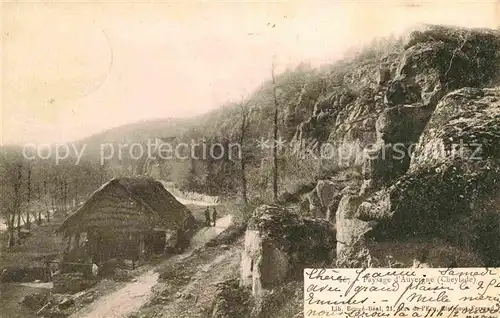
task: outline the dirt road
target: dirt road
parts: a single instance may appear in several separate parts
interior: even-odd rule
[[[191,205],[210,206],[216,206],[221,204],[217,202],[202,202],[195,200],[186,199],[178,197],[175,198],[181,203],[185,205]]]
[[[183,264],[187,267],[194,267],[195,272],[184,286],[180,286],[173,295],[168,296],[168,292],[162,294],[168,298],[162,305],[150,311],[142,311],[142,315],[137,315],[136,317],[188,318],[195,317],[203,317],[206,309],[210,307],[216,293],[216,283],[229,279],[237,277],[239,272],[241,249],[240,245],[236,245],[227,250],[222,250],[206,251],[202,252],[203,258],[207,258],[212,254],[208,261],[202,264],[195,265],[197,261],[191,258],[184,261]],[[178,298],[174,295],[182,295]],[[165,284],[169,284],[168,280]]]
[[[157,284],[158,278],[158,273],[153,269],[140,275],[132,282],[128,283],[121,288],[112,293],[98,299],[88,306],[70,316],[72,318],[111,318],[126,317],[137,310],[148,301],[152,294],[152,288]],[[217,227],[209,227],[203,228],[196,233],[192,240],[190,248],[182,254],[177,255],[167,260],[158,266],[163,266],[167,263],[178,262],[183,259],[190,257],[196,249],[202,246],[207,242],[215,237],[230,225],[232,220],[231,214],[218,219],[216,223]]]
[[[141,307],[147,300],[151,292],[151,288],[157,283],[158,276],[159,275],[152,270],[150,270],[136,278],[136,281],[127,284],[120,289],[106,296],[102,297],[84,309],[70,316],[70,317],[87,318],[112,318],[125,317],[130,313],[135,311]]]
[[[227,215],[223,217],[216,220],[216,227],[205,227],[199,230],[193,237],[191,241],[191,249],[195,249],[203,245],[210,240],[214,238],[223,231],[231,224],[232,220],[232,215]]]

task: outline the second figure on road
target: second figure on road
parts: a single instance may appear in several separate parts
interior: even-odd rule
[[[216,226],[217,214],[216,208],[214,206],[213,211],[212,217],[213,223],[214,228]]]
[[[205,226],[211,226],[210,213],[208,205],[205,210]]]

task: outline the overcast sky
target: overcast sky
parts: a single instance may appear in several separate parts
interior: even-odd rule
[[[341,2],[249,3],[200,3],[196,4],[150,3],[58,3],[4,3],[2,25],[2,125],[0,138],[3,144],[35,142],[68,142],[113,127],[145,119],[188,116],[206,112],[229,100],[237,100],[248,94],[270,75],[271,58],[275,53],[280,70],[306,60],[316,65],[333,61],[349,46],[365,42],[373,37],[400,31],[416,23],[440,23],[479,27],[496,27],[498,10],[496,3],[487,1],[461,2],[457,1],[424,3],[419,6],[405,6],[390,2]]]

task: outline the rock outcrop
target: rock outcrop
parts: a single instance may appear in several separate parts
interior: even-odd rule
[[[365,246],[364,235],[372,230],[372,225],[368,222],[362,221],[356,218],[356,210],[360,200],[360,196],[347,194],[343,196],[339,204],[336,217],[337,241],[337,262],[336,267],[352,267],[356,268],[363,267],[369,267],[371,264],[370,256],[368,251]]]
[[[323,266],[332,262],[335,252],[335,231],[331,224],[325,220],[304,218],[281,207],[264,205],[257,208],[250,219],[245,236],[245,249],[242,256],[240,277],[242,285],[251,287],[253,295],[260,295],[264,290],[278,286],[288,280],[302,277],[304,267]]]
[[[498,213],[494,213],[492,206],[499,202],[499,114],[498,105],[500,77],[500,32],[496,30],[472,29],[427,25],[409,33],[406,38],[385,56],[344,64],[337,87],[327,89],[326,93],[318,98],[310,119],[299,125],[295,137],[302,144],[301,138],[315,138],[321,143],[330,145],[336,149],[358,149],[350,152],[351,158],[343,163],[353,167],[362,167],[363,180],[360,192],[347,194],[339,201],[337,189],[333,195],[329,187],[321,186],[323,196],[316,189],[310,194],[311,207],[326,217],[328,206],[332,207],[340,202],[334,219],[329,212],[329,219],[336,222],[338,263],[343,267],[371,263],[368,241],[399,241],[423,236],[463,245],[482,254],[482,264],[500,264],[500,253],[493,247],[499,240]],[[342,165],[339,154],[331,165],[333,175]]]
[[[392,185],[377,192],[360,204],[355,213],[356,220],[379,222],[372,231],[373,235],[378,240],[406,240],[416,237],[437,237],[449,242],[476,251],[481,257],[481,263],[476,265],[498,266],[500,262],[500,253],[497,247],[500,242],[500,214],[496,207],[500,201],[500,152],[498,148],[500,144],[500,89],[463,88],[448,94],[440,101],[418,143],[413,154],[408,172]]]
[[[325,180],[319,180],[311,192],[307,193],[300,209],[307,215],[312,217],[325,219],[331,222],[335,222],[335,217],[338,206],[343,195],[348,194],[355,194],[359,192],[360,184],[359,177],[352,171],[345,171],[346,175],[338,175],[334,178]]]

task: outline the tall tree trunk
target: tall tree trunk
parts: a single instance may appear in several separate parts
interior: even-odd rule
[[[64,195],[64,187],[62,179],[59,179],[59,210],[64,213],[65,213],[64,200],[63,201]]]
[[[17,208],[16,210],[17,216],[17,229],[18,241],[21,235],[20,232],[21,234],[21,209]]]
[[[53,215],[55,214],[57,208],[55,200],[52,196],[51,198],[51,203],[52,207]]]
[[[67,180],[64,180],[63,186],[64,185],[63,198],[64,210],[66,216],[68,214],[67,203]]]
[[[74,203],[74,207],[75,209],[78,205],[79,198],[77,197],[79,197],[78,188],[78,177],[76,177],[75,182],[75,186]]]
[[[47,182],[48,181],[44,180],[44,190],[43,188],[44,195],[44,199],[46,210],[46,218],[47,222],[50,222],[50,211],[48,199],[49,201],[49,199],[47,187]]]
[[[246,164],[245,159],[246,158],[242,157],[241,162],[241,173],[242,191],[242,198],[245,206],[249,205],[248,204],[247,191],[247,184],[245,166]]]
[[[58,189],[59,185],[58,184],[58,179],[54,178],[52,185],[51,199],[53,212],[53,216],[57,213],[59,213],[59,200]]]
[[[31,165],[29,165],[28,168],[27,191],[28,189],[27,198],[26,217],[26,228],[29,229],[31,228],[30,209],[31,197],[31,174],[32,172]]]
[[[106,178],[106,176],[105,163],[104,163],[100,165],[99,173],[100,179],[100,183],[101,185],[105,182]]]
[[[42,222],[42,218],[41,216],[42,214],[42,210],[40,207],[41,200],[40,183],[37,183],[37,185],[36,190],[38,203],[36,209],[37,207],[38,216],[37,223],[39,226]]]
[[[17,166],[16,180],[14,184],[14,203],[13,220],[15,217],[17,213],[17,243],[20,244],[21,220],[21,195],[20,190],[22,179],[22,167],[19,163]]]
[[[276,202],[278,199],[278,156],[277,152],[278,126],[278,105],[276,88],[275,73],[275,61],[273,57],[272,72],[273,95],[274,103],[274,107],[273,130],[273,145],[272,149],[273,163],[273,200]]]
[[[15,214],[12,210],[8,216],[7,224],[8,222],[8,247],[10,248],[14,246],[15,244],[15,236],[14,232],[15,220]]]
[[[244,153],[244,148],[245,134],[247,126],[247,120],[248,114],[246,108],[245,110],[245,105],[241,104],[242,116],[242,120],[239,144],[240,142],[241,156],[240,160],[241,166],[241,177],[242,195],[242,199],[246,208],[247,204],[248,206],[247,189],[247,184],[245,167],[246,163],[246,159]]]

